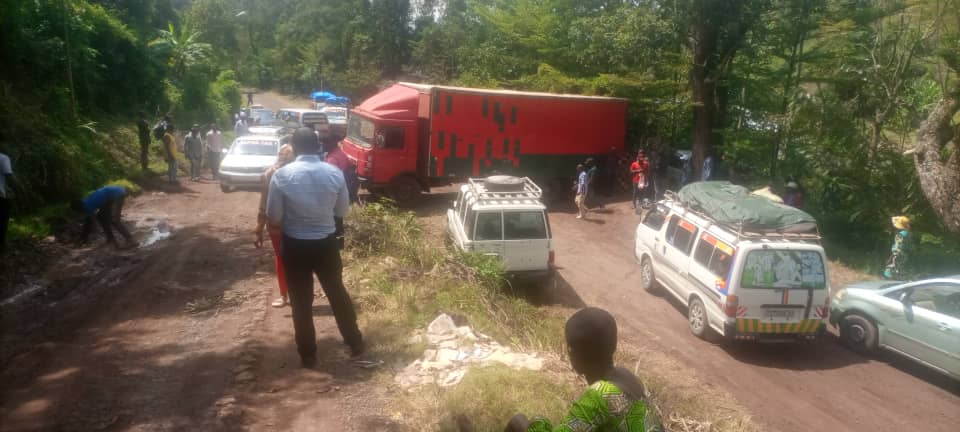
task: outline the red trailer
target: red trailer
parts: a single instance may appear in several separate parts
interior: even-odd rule
[[[480,177],[494,173],[530,176],[547,189],[568,189],[577,164],[589,157],[612,157],[624,150],[627,101],[616,98],[451,87],[405,83],[398,83],[371,97],[351,111],[343,150],[356,164],[361,181],[368,190],[387,192],[399,202],[415,200],[419,193],[435,186],[448,185],[469,177]]]

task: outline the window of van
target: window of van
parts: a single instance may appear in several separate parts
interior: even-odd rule
[[[530,212],[506,212],[503,214],[504,230],[504,239],[509,240],[544,239],[547,237],[546,226],[543,213],[538,211],[532,211]]]
[[[464,216],[463,223],[464,229],[466,233],[468,239],[473,240],[474,238],[474,228],[476,220],[477,214],[473,209],[471,205],[468,202]]]
[[[475,240],[479,241],[492,240],[503,240],[502,220],[500,212],[484,212],[477,215]]]
[[[824,289],[826,285],[826,275],[823,261],[819,252],[815,251],[799,251],[793,250],[763,249],[749,252],[745,258],[740,285],[744,288],[801,288]]]
[[[732,247],[721,241],[709,233],[702,233],[696,249],[694,253],[694,260],[713,274],[718,277],[726,280],[733,258],[734,251]]]
[[[686,255],[689,255],[696,231],[696,226],[676,215],[673,215],[668,224],[666,235],[666,241]]]
[[[653,229],[654,230],[659,231],[666,219],[664,214],[658,211],[654,210],[647,213],[642,222],[645,225]]]

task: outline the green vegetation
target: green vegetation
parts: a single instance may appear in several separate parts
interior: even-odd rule
[[[959,93],[960,0],[692,0],[632,2],[601,0],[493,0],[347,1],[291,0],[280,5],[266,0],[196,0],[185,14],[202,33],[200,39],[211,44],[220,63],[232,67],[243,83],[301,93],[321,88],[350,96],[358,103],[392,80],[617,96],[630,99],[628,147],[694,149],[696,173],[704,156],[713,152],[724,161],[719,169],[743,184],[771,184],[779,192],[787,181],[798,181],[804,189],[807,208],[820,220],[831,254],[875,271],[884,263],[892,236],[889,216],[907,213],[915,222],[918,275],[951,271],[960,258],[960,162],[955,145],[944,139],[933,153],[923,151],[927,143],[916,139],[919,127],[939,102]],[[938,155],[940,171],[927,155]],[[960,116],[953,115],[953,137]],[[927,259],[945,254],[946,260]]]
[[[17,177],[11,240],[50,235],[50,222],[62,214],[66,202],[105,184],[121,184],[137,192],[136,181],[141,179],[137,133],[135,125],[137,111],[146,111],[151,127],[161,114],[170,114],[180,126],[195,122],[228,121],[240,105],[239,85],[232,72],[215,64],[209,56],[210,46],[196,40],[200,33],[192,32],[168,1],[106,2],[87,0],[41,1],[1,0],[0,5],[0,59],[6,67],[0,69],[0,150],[10,156]],[[161,164],[158,146],[155,142],[150,165],[158,172]]]

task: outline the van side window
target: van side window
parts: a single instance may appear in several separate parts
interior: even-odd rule
[[[665,215],[658,211],[655,210],[648,212],[644,218],[642,223],[647,226],[654,230],[659,231],[665,221]]]
[[[509,240],[544,239],[547,237],[545,222],[543,213],[538,211],[531,212],[506,212],[503,214],[504,232],[504,239]]]
[[[468,239],[473,240],[474,238],[474,230],[477,214],[473,209],[471,204],[467,203],[465,212],[463,216],[463,225],[466,235]]]
[[[381,130],[384,135],[384,142],[383,149],[403,149],[404,145],[404,129],[401,127],[386,127]]]
[[[502,221],[500,212],[486,212],[477,214],[476,231],[475,240],[479,241],[490,240],[502,240]]]
[[[673,216],[668,226],[667,236],[666,241],[683,253],[689,255],[691,248],[697,229],[695,225],[677,216]],[[673,228],[672,232],[671,234],[671,228]]]
[[[715,247],[714,245],[709,243],[708,240],[709,235],[705,233],[701,235],[694,253],[694,261],[704,267],[709,267],[710,259],[713,254]]]
[[[694,255],[695,261],[711,272],[713,275],[726,280],[732,262],[733,248],[712,235],[705,232],[700,235]]]

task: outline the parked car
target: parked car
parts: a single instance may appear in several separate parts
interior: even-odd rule
[[[234,140],[221,162],[218,174],[222,191],[227,192],[236,187],[259,187],[261,183],[261,176],[268,168],[276,163],[280,145],[280,137],[268,135],[245,135]]]
[[[746,230],[721,223],[714,217],[685,205],[670,192],[667,199],[659,202],[656,209],[649,211],[635,230],[635,255],[640,265],[641,287],[649,292],[661,288],[687,307],[689,329],[695,335],[704,339],[712,331],[728,339],[768,342],[812,340],[822,333],[828,313],[829,286],[825,254],[815,230],[805,226],[801,232],[764,231],[759,229]]]
[[[839,329],[841,342],[853,349],[869,353],[881,348],[900,354],[960,380],[960,274],[952,277],[931,279],[913,282],[873,281],[858,282],[847,286],[837,292],[831,304],[831,323]]]
[[[343,106],[325,106],[319,110],[326,115],[329,123],[332,134],[338,137],[342,137],[346,136],[348,112],[348,108]]]
[[[508,176],[492,176],[485,179],[470,179],[462,186],[452,208],[447,211],[447,231],[454,246],[460,251],[482,253],[499,257],[502,261],[505,269],[510,275],[525,278],[543,278],[551,275],[554,258],[550,228],[545,205],[541,202],[542,190],[531,179]]]

